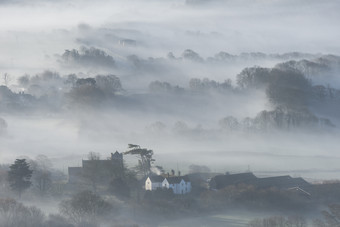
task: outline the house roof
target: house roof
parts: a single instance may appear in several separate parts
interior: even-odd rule
[[[219,189],[232,185],[242,184],[246,184],[253,185],[260,188],[267,188],[274,187],[278,188],[283,189],[294,187],[305,187],[310,185],[308,182],[301,178],[293,178],[289,175],[283,176],[279,176],[262,178],[258,178],[251,173],[242,173],[240,174],[224,175],[220,175],[216,176],[212,179],[211,184],[214,188]]]
[[[118,152],[117,150],[115,153],[111,153],[111,159],[122,159],[123,158],[123,154]]]
[[[215,185],[215,188],[219,189],[222,188],[232,185],[235,185],[243,183],[249,183],[258,178],[252,173],[240,173],[238,174],[218,175],[213,178],[212,177],[212,181]]]
[[[275,187],[281,188],[287,185],[290,187],[292,186],[293,178],[287,175],[285,176],[268,177],[264,178],[258,178],[256,181],[252,182],[252,184],[262,188]]]
[[[259,178],[255,181],[250,183],[260,188],[277,187],[275,188],[285,189],[293,187],[306,187],[310,185],[309,183],[302,178],[292,178],[291,176],[285,175],[287,176],[279,176],[273,177]]]
[[[185,182],[190,182],[189,178],[187,177],[189,176],[174,176],[170,177],[167,177],[166,180],[167,180],[169,184],[178,184],[183,180]]]
[[[156,182],[161,182],[159,183],[163,182],[164,178],[163,176],[157,175],[152,175],[154,176],[149,176],[149,177],[151,181],[151,182],[155,183]]]
[[[170,177],[166,178],[170,185],[171,184],[176,184],[180,183],[183,178],[184,177]]]

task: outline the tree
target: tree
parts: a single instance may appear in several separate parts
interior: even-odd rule
[[[3,78],[4,84],[7,88],[9,84],[12,79],[10,75],[8,73],[4,73]]]
[[[119,177],[112,180],[109,187],[109,191],[113,193],[115,195],[121,198],[126,198],[130,197],[130,188],[128,184],[124,178]]]
[[[210,168],[204,165],[197,165],[193,164],[189,166],[189,173],[208,173],[212,170],[208,169]]]
[[[52,164],[51,162],[46,156],[42,155],[38,155],[35,160],[30,161],[30,165],[33,171],[32,179],[33,183],[33,184],[40,194],[41,195],[45,195],[51,187],[52,185],[52,169],[51,171]]]
[[[145,148],[141,148],[139,145],[129,144],[128,143],[128,148],[131,149],[127,151],[123,154],[127,154],[136,155],[140,157],[137,168],[145,177],[149,175],[151,172],[151,164],[156,160],[152,158],[153,154],[153,151]]]
[[[77,224],[84,223],[88,223],[95,224],[98,217],[103,216],[110,212],[113,208],[113,206],[98,195],[90,191],[84,191],[74,195],[71,199],[62,201],[59,206],[60,213],[64,215],[70,219],[73,223]]]
[[[120,80],[117,76],[113,75],[105,75],[107,76],[101,75],[97,75],[95,79],[96,81],[97,86],[106,94],[112,95],[113,94],[118,91],[120,91],[122,90],[122,86]]]
[[[0,217],[1,227],[23,227],[21,226],[30,227],[40,227],[47,226],[43,224],[45,217],[45,216],[41,210],[36,207],[33,206],[29,207],[22,205],[24,204],[19,203],[13,199],[4,198],[0,198]]]
[[[301,109],[308,105],[308,98],[312,95],[311,83],[303,74],[297,71],[284,71],[273,69],[270,74],[271,79],[266,90],[266,94],[270,102],[276,106],[283,106],[288,108],[297,109]]]
[[[17,79],[17,81],[20,86],[27,87],[29,85],[30,81],[30,76],[26,74],[22,76]]]
[[[250,227],[307,227],[307,224],[306,219],[300,216],[293,216],[287,217],[277,216],[273,216],[271,217],[260,219],[255,219],[250,221],[248,225]]]
[[[270,81],[271,77],[270,73],[270,69],[258,67],[250,67],[252,68],[247,68],[243,69],[241,73],[237,75],[237,83],[240,88],[244,89],[248,89],[253,88],[257,89],[265,87]]]
[[[15,164],[10,165],[10,169],[8,172],[8,180],[10,184],[10,188],[18,193],[19,197],[21,197],[22,192],[30,187],[32,183],[31,182],[30,180],[33,172],[30,168],[29,164],[26,161],[26,159],[16,159],[14,163]]]
[[[69,223],[69,222],[66,218],[59,214],[50,214],[47,221],[45,222],[45,226],[52,227],[75,227],[74,225]]]
[[[323,217],[324,215],[324,220],[318,220],[318,219],[314,221],[314,225],[318,227],[339,227],[340,225],[340,205],[338,204],[332,204],[328,206],[329,210],[330,211],[322,211]]]
[[[196,62],[202,62],[204,61],[202,57],[200,57],[200,55],[192,50],[191,49],[187,49],[182,53],[182,57],[185,59],[186,59]]]
[[[67,50],[63,53],[62,58],[66,64],[72,64],[82,65],[88,67],[107,67],[111,68],[114,67],[115,62],[112,56],[108,55],[105,51],[91,47],[91,48],[82,47],[81,46],[80,51],[74,49],[72,50]]]
[[[219,123],[220,126],[223,130],[230,131],[230,132],[238,130],[238,129],[240,125],[235,117],[231,116],[227,116],[229,117],[226,117],[220,120]]]
[[[97,86],[96,81],[94,78],[80,78],[75,82],[75,86],[71,89],[69,93],[67,93],[67,96],[71,102],[72,105],[93,105],[101,103],[104,99],[105,97],[105,93]]]

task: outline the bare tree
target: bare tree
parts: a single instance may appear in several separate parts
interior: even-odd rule
[[[99,196],[90,191],[84,191],[74,195],[71,199],[62,201],[59,207],[60,213],[64,215],[70,219],[74,224],[87,223],[96,224],[98,217],[103,216],[109,213],[113,208],[113,206]]]
[[[52,171],[51,166],[52,168],[52,162],[49,160],[47,156],[43,155],[38,155],[35,160],[30,161],[30,165],[33,171],[32,180],[33,185],[38,191],[42,196],[46,194],[51,187],[52,185]]]
[[[44,222],[45,216],[41,210],[35,207],[29,207],[22,205],[24,204],[19,203],[13,199],[6,199],[0,198],[0,222],[2,227],[19,227],[23,226],[28,227],[41,227],[45,226],[43,222]]]
[[[9,84],[12,79],[10,75],[8,73],[4,73],[3,76],[3,81],[4,85],[8,87]]]
[[[339,227],[340,225],[340,205],[338,204],[332,204],[328,206],[329,210],[327,211],[322,211],[323,217],[324,215],[324,220],[318,220],[318,219],[314,221],[314,226],[321,227]]]
[[[300,216],[293,216],[287,217],[277,216],[273,216],[271,217],[261,219],[257,219],[251,220],[248,224],[249,227],[307,227],[307,224],[306,219]]]
[[[224,118],[219,121],[219,124],[222,130],[231,131],[229,132],[236,131],[239,127],[240,125],[235,117],[231,116],[229,116]]]

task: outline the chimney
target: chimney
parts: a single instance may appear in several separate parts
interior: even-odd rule
[[[167,176],[169,179],[169,173],[168,171]]]
[[[178,176],[181,176],[181,171],[178,171]]]

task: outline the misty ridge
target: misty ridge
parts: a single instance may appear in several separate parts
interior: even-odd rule
[[[219,170],[228,171],[227,165],[232,164],[232,168],[245,169],[249,162],[248,155],[259,155],[254,165],[262,171],[274,167],[286,171],[286,167],[274,165],[268,157],[297,157],[289,168],[303,170],[315,165],[313,160],[305,168],[303,157],[308,157],[312,160],[321,155],[326,161],[333,157],[332,168],[336,169],[336,145],[339,121],[338,88],[339,51],[336,44],[337,31],[338,4],[330,2],[304,1],[297,3],[290,1],[188,1],[177,0],[165,1],[141,1],[129,0],[125,4],[115,1],[99,2],[38,1],[29,3],[21,1],[2,2],[1,15],[7,23],[1,28],[2,37],[0,62],[1,90],[1,139],[4,145],[4,158],[9,161],[22,153],[21,143],[27,144],[25,153],[38,155],[43,148],[58,161],[58,167],[64,165],[63,156],[74,163],[90,149],[105,152],[114,145],[118,149],[124,149],[125,145],[132,142],[149,145],[160,151],[160,158],[166,160],[173,151],[177,151],[171,160],[178,159],[177,154],[188,156],[196,151],[198,162],[219,162]],[[214,155],[204,157],[215,152],[224,157],[232,155],[236,159],[217,160]],[[21,15],[28,19],[19,23],[14,15]],[[306,148],[304,140],[312,140],[314,144]],[[320,144],[316,140],[320,135],[327,142]],[[195,161],[182,164],[188,166]],[[242,155],[242,160],[234,156]]]
[[[332,55],[315,55],[299,53],[276,54],[250,53],[243,53],[239,55],[232,55],[225,52],[221,52],[212,57],[204,59],[197,53],[189,49],[185,50],[180,57],[176,57],[170,52],[166,58],[154,58],[142,59],[135,55],[128,56],[124,61],[118,61],[101,49],[81,47],[80,51],[74,49],[65,51],[58,60],[61,65],[67,67],[76,67],[80,69],[103,68],[106,73],[94,75],[83,73],[61,75],[57,72],[47,71],[33,75],[26,74],[18,77],[17,83],[10,86],[1,86],[1,109],[3,113],[37,113],[42,112],[58,114],[70,113],[84,109],[94,109],[99,108],[105,112],[122,112],[128,115],[135,113],[151,113],[155,115],[155,123],[145,126],[150,131],[163,131],[167,126],[161,120],[166,116],[178,117],[171,128],[176,132],[187,134],[198,132],[206,134],[217,130],[231,133],[240,131],[249,132],[269,132],[273,130],[285,130],[292,131],[302,129],[309,129],[317,131],[327,131],[336,129],[336,124],[339,120],[338,109],[332,108],[339,105],[340,97],[340,90],[325,82],[318,83],[335,77],[340,65],[340,57]],[[235,62],[264,60],[275,59],[282,61],[271,68],[256,66],[245,68],[236,75],[234,80],[228,78],[221,82],[206,78],[191,78],[187,74],[187,82],[184,86],[157,79],[157,75],[162,68],[175,68],[174,71],[186,64],[204,65],[208,68],[217,65],[227,67]],[[245,99],[265,103],[265,108],[249,116],[228,115],[227,107],[236,108],[242,111],[242,103]],[[150,81],[147,87],[139,87],[139,91],[125,89],[124,85],[134,77],[142,77],[146,74],[150,75],[146,78]],[[124,83],[125,78],[123,64],[130,64],[129,71],[133,70],[134,75],[128,75],[129,79]],[[200,119],[202,112],[198,111],[215,112],[212,119]],[[193,119],[193,123],[197,125],[193,128],[189,127],[186,122],[188,114]],[[111,67],[123,76],[109,74]],[[215,126],[211,129],[211,123],[205,126],[204,121],[215,122]],[[10,77],[7,73],[3,80],[7,84]],[[317,106],[323,106],[323,113],[318,113]],[[2,130],[5,130],[5,119],[3,119]],[[331,114],[325,114],[328,109]],[[258,93],[265,94],[259,97]]]

